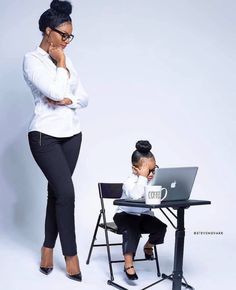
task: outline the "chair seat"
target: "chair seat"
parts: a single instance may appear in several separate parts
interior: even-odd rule
[[[119,234],[118,231],[116,224],[113,222],[107,222],[106,225],[108,230],[114,233]],[[105,229],[105,225],[104,223],[100,223],[99,226],[100,227],[104,229]]]

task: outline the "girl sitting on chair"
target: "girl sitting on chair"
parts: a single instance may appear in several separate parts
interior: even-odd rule
[[[138,245],[141,234],[148,233],[150,237],[144,246],[144,252],[145,258],[151,260],[154,258],[153,253],[153,246],[157,244],[161,244],[164,242],[164,238],[166,231],[166,224],[165,224],[155,217],[153,211],[147,208],[135,207],[119,206],[117,212],[114,216],[114,221],[118,228],[118,232],[122,233],[123,239],[123,253],[125,262],[124,263],[124,270],[129,280],[134,280],[139,279],[133,265],[133,261]],[[133,174],[124,182],[123,187],[122,199],[138,199],[144,197],[144,190],[146,185],[151,185],[151,181],[157,167],[154,155],[150,151],[152,147],[149,141],[138,141],[136,144],[136,149],[133,153],[131,158]]]

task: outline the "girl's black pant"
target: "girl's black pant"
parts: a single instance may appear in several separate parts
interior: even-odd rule
[[[132,253],[135,255],[138,245],[141,234],[149,234],[149,243],[154,245],[163,243],[166,231],[166,227],[168,227],[164,223],[154,216],[146,214],[136,215],[131,214],[124,212],[116,213],[114,217],[114,221],[118,228],[118,232],[122,234],[123,238],[123,254]]]

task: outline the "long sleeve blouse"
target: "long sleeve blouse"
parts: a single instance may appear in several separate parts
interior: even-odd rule
[[[79,117],[79,109],[86,107],[88,103],[88,95],[84,89],[77,73],[70,59],[66,55],[66,63],[67,69],[55,66],[48,53],[39,47],[38,47],[33,51],[28,53],[24,56],[23,67],[23,72],[25,80],[33,95],[35,104],[35,108],[33,116],[29,126],[29,131],[37,131],[56,137],[69,137],[81,132],[81,127]],[[70,98],[73,104],[67,105],[53,105],[48,102],[47,98],[56,101],[60,101],[66,98]]]

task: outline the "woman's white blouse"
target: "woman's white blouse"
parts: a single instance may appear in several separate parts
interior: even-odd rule
[[[29,131],[38,131],[54,137],[69,137],[81,132],[81,128],[79,118],[79,109],[87,106],[88,102],[88,97],[74,68],[70,59],[66,56],[66,65],[69,71],[61,67],[57,67],[52,61],[48,53],[39,47],[37,49],[24,55],[23,68],[24,77],[34,96],[35,106],[34,114],[29,126]],[[47,100],[47,98],[55,101],[59,101],[65,98],[70,98],[73,104],[64,106],[50,104]]]

